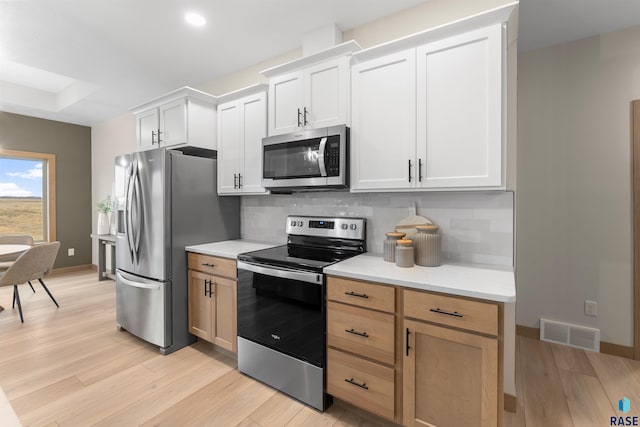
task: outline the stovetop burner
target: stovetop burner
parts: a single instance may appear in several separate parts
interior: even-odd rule
[[[365,252],[366,221],[362,218],[349,218],[341,217],[335,218],[300,216],[288,216],[287,225],[288,244],[271,248],[255,251],[239,255],[237,260],[251,263],[285,268],[311,271],[321,273],[324,268],[332,264],[359,254]]]

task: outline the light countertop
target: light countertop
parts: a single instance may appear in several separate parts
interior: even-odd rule
[[[184,249],[189,252],[193,252],[208,255],[236,259],[238,254],[272,247],[281,245],[280,244],[259,242],[249,240],[239,239],[237,240],[231,240],[188,246]]]
[[[382,257],[363,254],[338,263],[325,268],[325,273],[329,275],[389,284],[418,289],[501,302],[512,303],[516,300],[515,278],[512,268],[490,267],[482,267],[454,264],[445,264],[438,267],[427,267],[415,266],[411,268],[396,267],[395,263],[385,262]]]

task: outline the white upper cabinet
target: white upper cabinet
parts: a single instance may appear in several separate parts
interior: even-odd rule
[[[417,159],[423,166],[417,185],[426,188],[465,187],[498,187],[502,185],[502,147],[503,143],[502,126],[502,27],[498,24],[493,26],[424,45],[417,49]]]
[[[353,40],[321,52],[260,72],[269,79],[268,130],[270,136],[294,132],[300,130],[346,124],[349,125],[349,102],[350,98],[349,55],[360,48]]]
[[[351,188],[357,190],[407,188],[411,186],[409,171],[410,162],[414,162],[416,148],[415,147],[415,51],[411,49],[355,65],[352,70],[352,99],[351,158],[352,177]],[[412,175],[415,168],[412,164]]]
[[[352,70],[351,191],[506,189],[507,114],[507,75],[515,75],[513,69],[507,74],[507,21],[515,5],[509,5],[455,24],[412,36],[354,54]]]
[[[185,87],[131,109],[136,117],[136,137],[139,150],[143,150],[164,147],[172,147],[185,145],[216,150],[216,97],[190,88]]]
[[[267,104],[266,87],[262,85],[256,85],[219,98],[223,100],[232,99],[218,106],[218,193],[238,195],[245,194],[269,194],[262,186],[262,138],[266,137],[267,123]]]

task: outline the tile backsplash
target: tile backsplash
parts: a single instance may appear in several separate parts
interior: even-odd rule
[[[381,255],[386,232],[391,231],[400,220],[410,215],[415,204],[418,215],[426,217],[439,226],[442,238],[442,255],[445,262],[452,262],[509,266],[513,265],[514,253],[514,196],[512,192],[482,192],[374,193],[324,192],[320,193],[298,193],[290,195],[243,196],[241,202],[242,222],[241,234],[244,239],[278,243],[286,243],[285,224],[287,215],[315,215],[363,217],[367,219],[367,252]]]

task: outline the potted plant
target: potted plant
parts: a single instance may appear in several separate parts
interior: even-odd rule
[[[97,204],[98,210],[97,235],[110,234],[110,214],[112,211],[112,202],[111,197],[109,194],[107,197]]]

